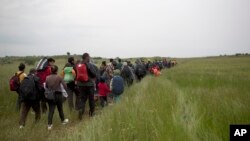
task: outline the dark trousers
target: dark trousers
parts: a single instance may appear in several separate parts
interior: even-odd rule
[[[19,124],[24,126],[26,121],[27,115],[31,107],[35,113],[35,120],[36,122],[40,119],[41,115],[40,110],[40,106],[39,101],[34,101],[32,102],[23,102],[22,105],[22,111],[21,111]]]
[[[55,107],[57,107],[59,114],[59,115],[61,119],[61,121],[64,121],[64,117],[63,106],[63,100],[62,93],[60,92],[55,92],[55,100],[48,100],[49,108],[48,121],[48,125],[51,125],[52,123],[54,113],[55,109]]]
[[[103,106],[107,105],[107,96],[102,96],[98,97],[100,98],[100,103],[101,107],[105,107]],[[105,103],[106,103],[106,104],[105,105]]]
[[[21,95],[19,91],[16,91],[18,96],[17,98],[16,105],[16,110],[19,111],[20,111],[21,107]]]
[[[42,113],[46,113],[47,111],[47,107],[46,102],[47,104],[47,98],[46,100],[45,96],[44,92],[45,94],[45,90],[46,89],[42,88],[39,93],[40,93],[41,97],[41,105]]]
[[[72,111],[73,108],[74,110],[76,103],[74,106],[74,100],[75,86],[74,82],[71,82],[67,84],[67,89],[66,89],[68,96],[67,98],[70,111]]]
[[[79,87],[80,94],[79,96],[80,100],[79,105],[80,110],[79,111],[79,119],[81,120],[83,115],[85,111],[85,105],[87,100],[89,100],[89,106],[90,108],[89,115],[92,116],[95,110],[95,106],[94,93],[94,87],[84,86],[80,86],[82,87]]]

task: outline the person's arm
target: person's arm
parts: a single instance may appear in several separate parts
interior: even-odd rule
[[[93,78],[95,78],[96,77],[96,73],[94,68],[92,64],[88,63],[86,63],[86,64],[88,71],[89,75]]]
[[[110,93],[111,91],[106,84],[105,87],[106,92]]]
[[[62,70],[60,75],[64,78],[65,72],[64,74],[64,69]]]
[[[74,78],[76,77],[76,73],[74,69],[72,69],[72,74]]]
[[[112,88],[113,82],[113,77],[110,82],[110,89],[112,92],[113,86]]]
[[[61,84],[62,84],[65,90],[67,89],[67,86],[62,77],[59,76]]]

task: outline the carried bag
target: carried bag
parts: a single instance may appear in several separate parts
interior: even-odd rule
[[[87,82],[89,80],[88,75],[87,67],[86,64],[78,64],[76,68],[77,72],[77,75],[76,80],[82,82]]]
[[[48,89],[45,90],[45,95],[46,99],[51,100],[55,100],[55,91]]]
[[[11,77],[11,79],[9,81],[9,86],[11,91],[17,91],[20,86],[20,75],[24,73],[25,72],[22,72],[18,74],[16,72],[15,75]]]
[[[38,98],[37,93],[38,93],[34,78],[34,76],[30,75],[26,77],[25,77],[21,84],[20,85],[19,91],[20,91],[21,96],[23,100],[36,100]]]
[[[47,57],[45,57],[41,59],[40,60],[37,65],[36,68],[37,71],[41,71],[45,70],[48,65],[48,61]]]

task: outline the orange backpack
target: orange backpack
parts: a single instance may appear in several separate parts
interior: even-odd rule
[[[85,82],[89,80],[88,75],[87,67],[86,64],[78,64],[76,67],[77,75],[76,80],[81,82]]]

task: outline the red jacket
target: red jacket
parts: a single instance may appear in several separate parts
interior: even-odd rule
[[[50,75],[51,73],[51,67],[49,66],[47,67],[46,68],[46,69],[42,71],[39,71],[38,70],[37,75],[40,79],[40,81],[39,81],[41,86],[43,86],[43,84],[46,80],[46,77]]]
[[[106,83],[101,83],[101,81],[98,85],[99,91],[99,96],[107,96],[111,91],[108,87]]]

